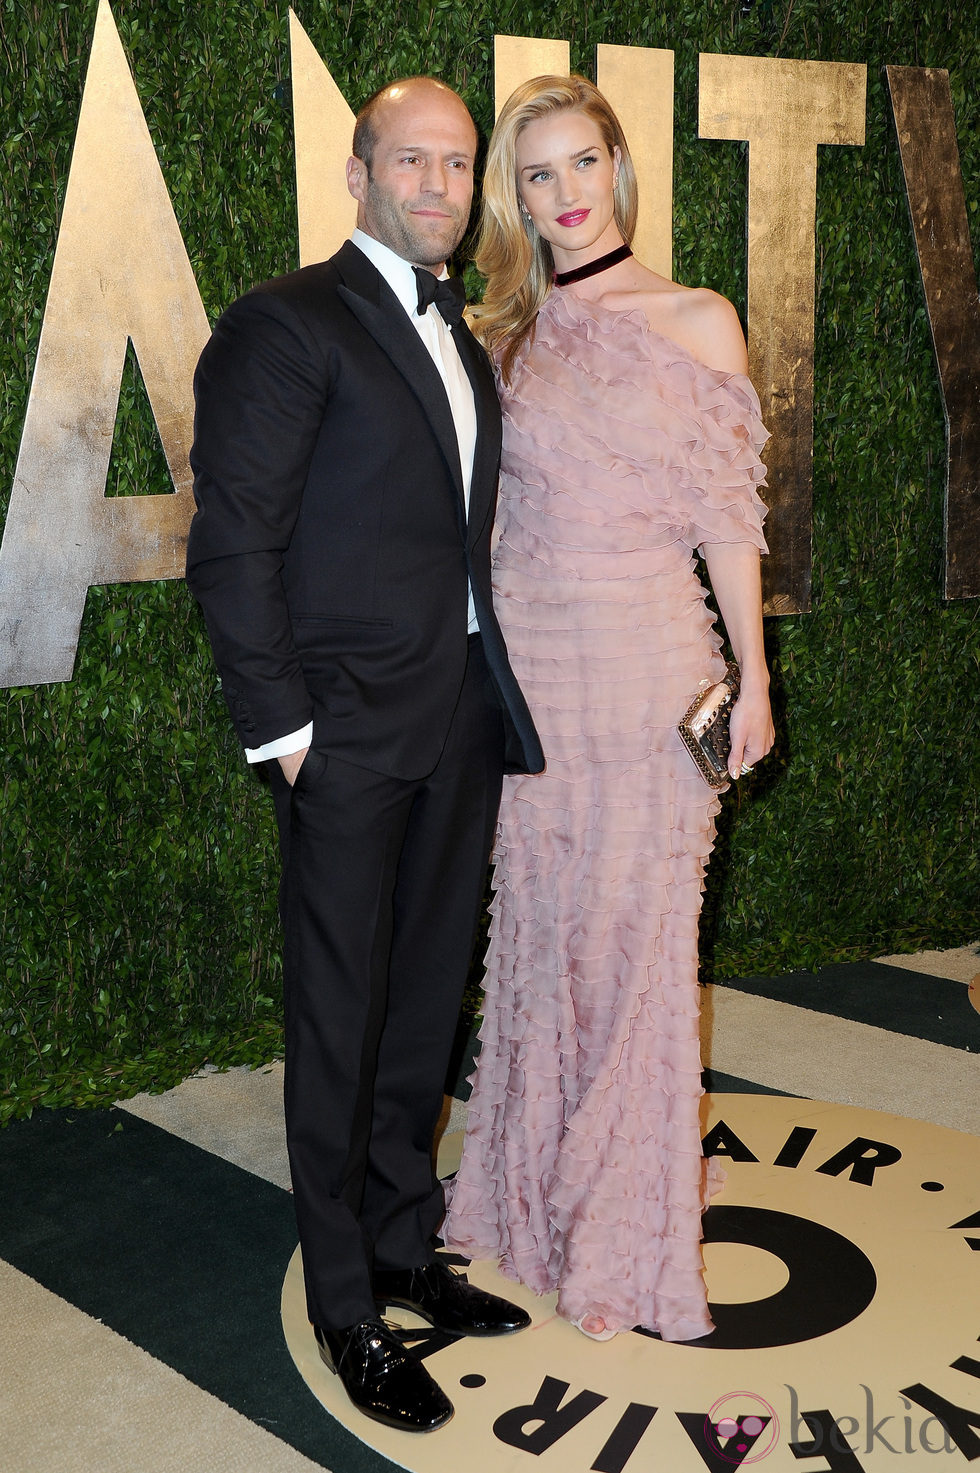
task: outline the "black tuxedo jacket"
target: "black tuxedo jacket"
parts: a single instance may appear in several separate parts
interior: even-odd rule
[[[188,542],[187,580],[202,605],[229,709],[243,745],[256,747],[314,721],[314,745],[374,771],[409,780],[427,775],[439,757],[465,669],[467,588],[469,579],[488,660],[505,715],[508,771],[540,771],[544,762],[533,724],[508,662],[490,595],[489,552],[500,448],[500,417],[490,363],[463,323],[452,332],[475,397],[478,431],[468,517],[465,513],[458,449],[448,398],[436,367],[396,297],[364,254],[349,242],[332,259],[263,284],[236,302],[221,317],[197,367],[193,464],[197,507]]]

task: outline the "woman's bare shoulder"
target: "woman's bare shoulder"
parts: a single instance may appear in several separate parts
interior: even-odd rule
[[[634,258],[616,271],[615,284],[600,293],[599,301],[614,311],[640,311],[654,331],[678,344],[700,362],[723,373],[746,374],[748,365],[745,341],[738,315],[730,301],[716,291],[702,287],[688,287],[652,271]]]
[[[653,327],[682,346],[701,362],[710,367],[728,373],[746,373],[748,364],[744,335],[736,310],[726,298],[713,290],[701,287],[690,288],[671,281],[670,289],[651,292],[645,309]]]

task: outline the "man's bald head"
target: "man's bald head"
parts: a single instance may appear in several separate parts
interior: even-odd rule
[[[362,161],[370,172],[383,121],[383,116],[387,110],[397,111],[400,106],[413,98],[424,97],[427,91],[444,96],[446,100],[454,99],[469,118],[468,109],[456,92],[438,79],[424,76],[416,76],[396,80],[375,91],[362,106],[356,117],[352,145],[352,154]],[[475,143],[476,130],[470,118]]]

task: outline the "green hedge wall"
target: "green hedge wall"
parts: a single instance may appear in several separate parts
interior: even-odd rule
[[[703,924],[705,967],[720,976],[785,970],[899,949],[962,942],[980,934],[976,714],[980,604],[941,602],[944,422],[882,67],[888,62],[950,69],[968,204],[977,206],[980,36],[968,8],[921,0],[647,0],[399,3],[395,0],[297,0],[297,14],[354,106],[391,75],[433,70],[462,90],[485,136],[491,120],[493,33],[567,36],[574,66],[593,75],[596,42],[672,47],[676,53],[675,273],[683,282],[712,284],[745,307],[745,156],[741,145],[697,140],[697,52],[705,51],[867,62],[869,75],[867,147],[821,149],[818,197],[814,612],[768,623],[779,733],[778,751],[754,780],[727,799]],[[173,1081],[203,1062],[260,1061],[281,1042],[271,805],[240,757],[225,716],[198,611],[181,582],[93,589],[89,595],[73,683],[0,692],[0,982],[2,1109],[8,1116],[45,1104],[101,1100]],[[212,318],[249,284],[297,264],[285,2],[115,0],[113,10],[207,309]],[[96,9],[94,0],[0,0],[3,136],[0,297],[7,323],[0,337],[0,512],[12,481]],[[127,365],[109,484],[115,495],[167,490],[169,482],[137,371]]]

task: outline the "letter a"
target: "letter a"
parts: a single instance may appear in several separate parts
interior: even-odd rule
[[[70,680],[86,594],[90,584],[182,577],[186,534],[193,508],[188,455],[193,420],[192,372],[210,329],[108,2],[100,0],[51,280],[0,557],[0,687]],[[133,343],[177,493],[106,499],[104,492],[128,339]]]
[[[305,266],[328,258],[347,240],[356,222],[356,205],[346,186],[345,164],[349,154],[355,116],[293,11],[289,10],[289,22],[300,263]]]

